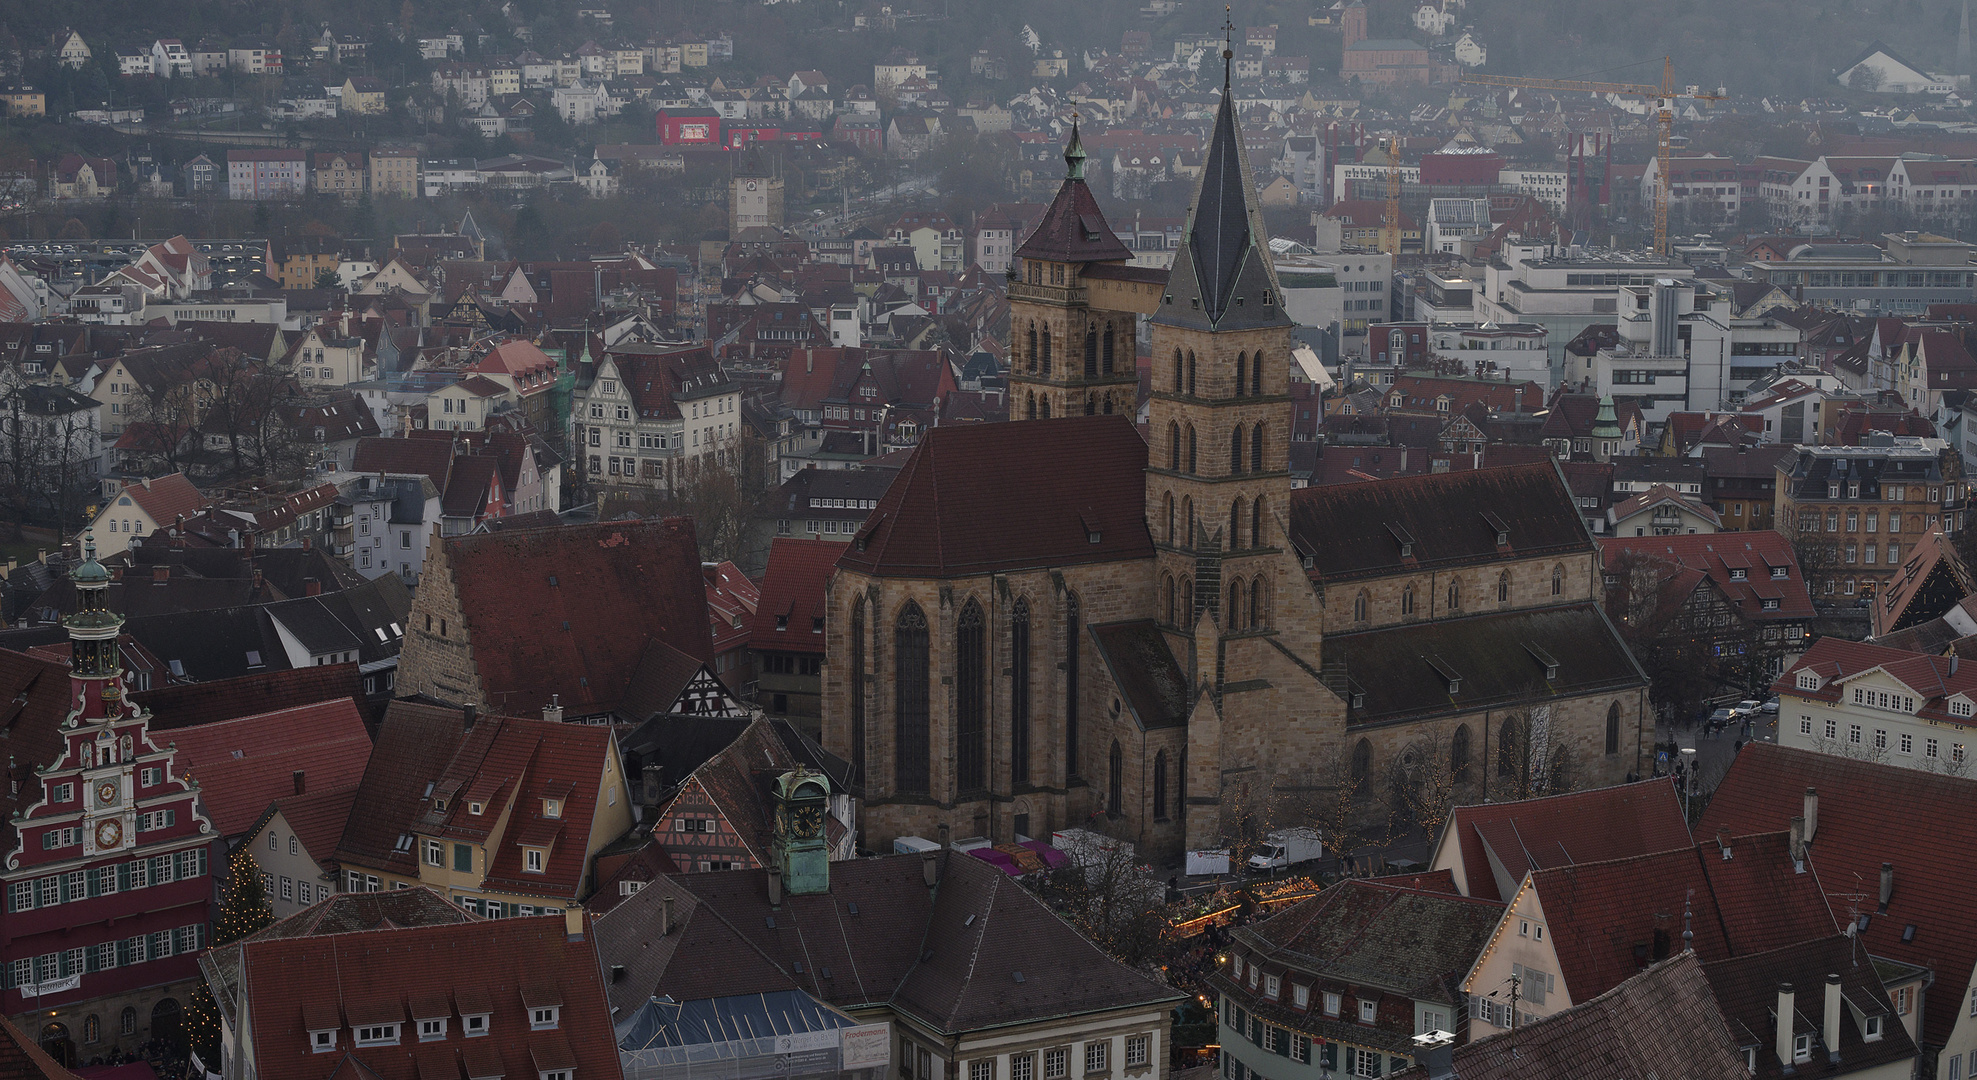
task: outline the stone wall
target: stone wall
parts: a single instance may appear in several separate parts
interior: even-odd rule
[[[474,663],[470,632],[460,607],[457,587],[450,563],[450,548],[455,541],[435,535],[428,540],[420,587],[416,594],[403,641],[394,692],[399,697],[422,695],[453,705],[482,704],[485,696]]]

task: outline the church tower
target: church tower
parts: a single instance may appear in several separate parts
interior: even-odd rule
[[[1152,324],[1152,371],[1146,504],[1149,526],[1158,552],[1157,617],[1177,634],[1191,634],[1199,618],[1211,618],[1225,635],[1271,629],[1270,559],[1283,551],[1291,488],[1288,468],[1290,331],[1294,323],[1284,311],[1237,119],[1228,73],[1233,50],[1224,48],[1225,83],[1196,199]]]
[[[1133,255],[1110,229],[1085,180],[1086,154],[1075,122],[1064,156],[1068,174],[1040,223],[1016,252],[1015,279],[1009,282],[1011,418],[1026,419],[1133,412],[1138,388],[1134,359],[1135,317],[1131,311],[1094,309],[1084,277],[1102,266],[1123,266]]]

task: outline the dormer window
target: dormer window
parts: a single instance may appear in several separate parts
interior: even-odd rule
[[[361,1047],[370,1046],[395,1045],[399,1042],[398,1023],[373,1025],[357,1027],[357,1045]]]
[[[1729,576],[1731,581],[1746,581],[1748,577],[1748,572],[1744,569],[1732,569]]]
[[[1811,670],[1801,670],[1797,675],[1795,685],[1797,689],[1806,690],[1819,690],[1821,683],[1821,678]]]
[[[443,1040],[446,1036],[447,1018],[439,1018],[418,1020],[420,1042]]]
[[[524,848],[525,870],[532,873],[543,873],[544,859],[544,850],[537,848]]]
[[[552,818],[560,818],[562,814],[562,800],[553,798],[545,798],[543,802],[543,812],[545,817]]]
[[[323,1030],[311,1030],[309,1034],[312,1053],[318,1053],[331,1052],[337,1049],[337,1029],[327,1029]]]
[[[1883,1018],[1879,1016],[1869,1016],[1865,1018],[1863,1029],[1863,1040],[1869,1042],[1879,1041],[1882,1037]]]
[[[1959,698],[1953,698],[1949,703],[1949,710],[1952,715],[1969,719],[1973,714],[1973,703],[1969,699]]]
[[[530,1020],[531,1030],[547,1030],[557,1028],[559,1023],[560,1006],[553,1005],[530,1008]]]
[[[490,1014],[484,1013],[462,1014],[463,1032],[466,1037],[476,1037],[488,1035],[489,1030]]]
[[[477,801],[470,801],[468,804],[468,810],[471,815],[476,816],[482,815],[484,810],[484,803]]]

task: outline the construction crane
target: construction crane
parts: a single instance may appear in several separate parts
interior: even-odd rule
[[[1401,252],[1403,236],[1400,213],[1401,172],[1400,155],[1400,138],[1396,136],[1387,140],[1388,166],[1387,170],[1382,233],[1382,250],[1398,258]]]
[[[1554,91],[1622,94],[1641,97],[1651,101],[1658,116],[1658,180],[1655,199],[1655,253],[1664,255],[1668,253],[1667,223],[1671,188],[1670,163],[1670,146],[1675,99],[1722,100],[1719,95],[1676,89],[1673,78],[1672,57],[1664,57],[1664,70],[1661,85],[1611,83],[1569,80],[1552,80],[1477,74],[1464,71],[1460,81],[1467,83]]]

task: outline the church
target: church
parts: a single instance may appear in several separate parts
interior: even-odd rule
[[[1624,782],[1645,772],[1653,736],[1644,676],[1602,611],[1598,553],[1553,462],[1293,491],[1288,464],[1292,340],[1227,77],[1197,195],[1170,272],[1132,267],[1087,186],[1076,127],[1066,151],[1067,177],[1035,232],[1019,249],[1009,291],[1011,422],[929,430],[838,562],[827,594],[824,744],[852,764],[868,849],[885,850],[897,836],[1014,839],[1078,825],[1134,842],[1143,858],[1164,858],[1315,820],[1319,808],[1351,799],[1361,820],[1383,819],[1393,791],[1439,767],[1470,801]],[[1150,317],[1152,394],[1144,436],[1135,423],[1134,330],[1140,315]]]

